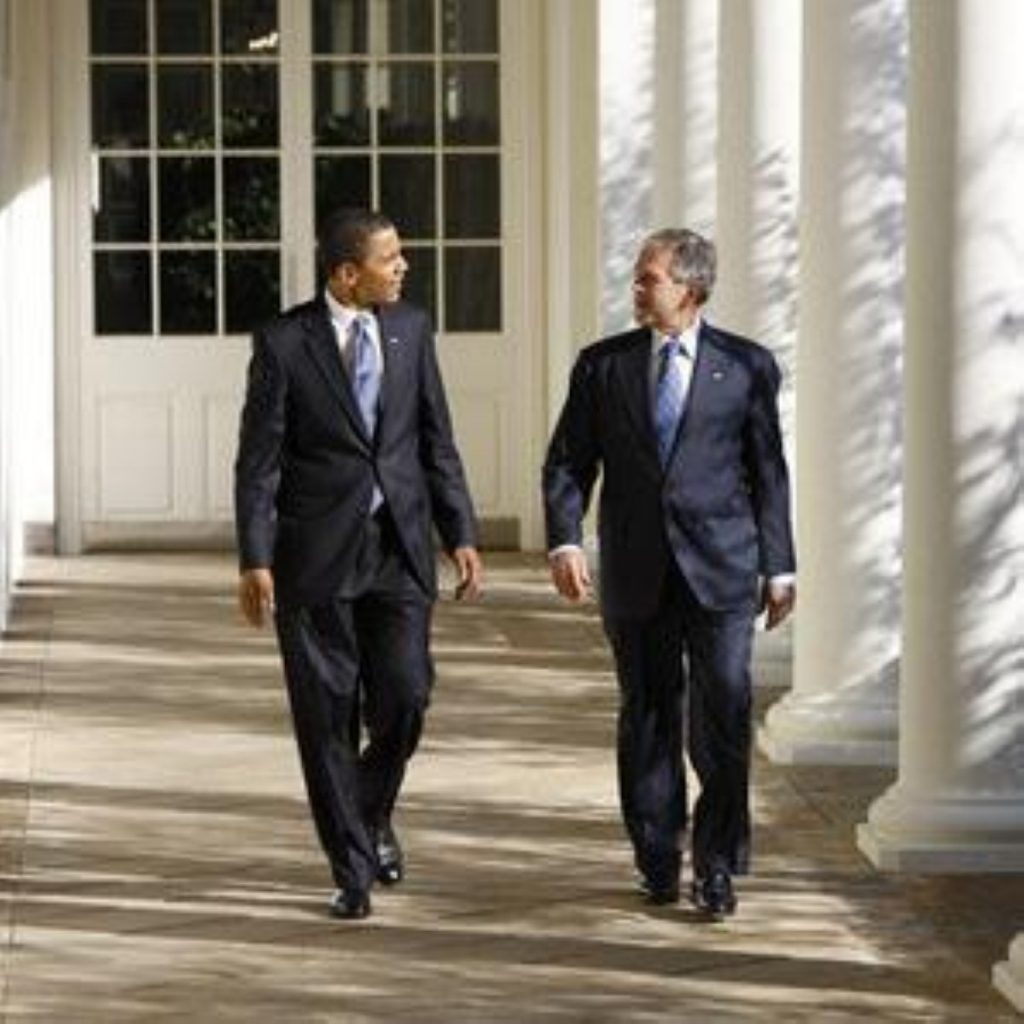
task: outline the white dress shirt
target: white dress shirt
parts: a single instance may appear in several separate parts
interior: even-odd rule
[[[344,366],[350,368],[349,348],[353,334],[353,327],[356,319],[361,318],[364,329],[372,341],[378,373],[383,368],[381,340],[377,318],[370,311],[362,311],[339,302],[329,290],[325,288],[325,298]]]
[[[698,316],[689,328],[675,334],[664,334],[652,328],[651,354],[649,376],[651,399],[651,409],[655,407],[655,401],[662,348],[673,338],[678,338],[684,358],[678,366],[682,379],[682,389],[684,397],[688,394],[697,355],[698,337],[702,320]]]

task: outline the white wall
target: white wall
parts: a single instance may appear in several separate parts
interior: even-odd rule
[[[38,0],[0,0],[0,154],[0,432],[0,590],[4,608],[12,581],[18,577],[25,548],[26,523],[52,527],[54,512],[54,364],[52,215],[50,173],[49,3]]]
[[[11,307],[6,295],[0,305],[0,631],[6,626],[11,581],[10,577],[9,456],[9,441],[11,425],[10,368],[11,335],[8,323]],[[8,0],[0,0],[0,283],[9,281],[9,218],[6,204],[12,152],[10,127],[11,95],[8,25],[10,12]]]

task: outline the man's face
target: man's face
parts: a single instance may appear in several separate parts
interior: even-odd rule
[[[336,267],[332,275],[331,284],[340,285],[340,289],[331,289],[345,296],[357,306],[366,307],[394,302],[400,297],[403,281],[408,265],[402,253],[400,238],[394,228],[374,232],[368,239],[365,257],[361,263],[343,263]]]
[[[669,270],[673,254],[670,250],[653,248],[641,251],[634,268],[633,293],[634,315],[640,325],[663,329],[676,328],[683,313],[692,306],[692,297],[686,285],[674,281]]]

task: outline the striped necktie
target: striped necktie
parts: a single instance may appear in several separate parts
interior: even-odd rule
[[[659,353],[659,363],[656,381],[654,421],[659,454],[662,465],[666,465],[672,450],[685,402],[685,385],[681,359],[688,357],[677,336],[673,336],[664,342]]]
[[[361,313],[353,320],[351,339],[352,350],[351,371],[353,387],[368,435],[373,438],[377,419],[377,407],[381,383],[381,376],[376,348],[364,317]]]

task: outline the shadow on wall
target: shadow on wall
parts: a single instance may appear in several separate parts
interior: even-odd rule
[[[654,6],[651,0],[601,0],[600,109],[600,177],[603,284],[602,289],[602,329],[606,334],[627,329],[632,320],[631,282],[633,265],[641,239],[651,230],[653,187],[654,129],[653,116],[654,76]]]
[[[844,328],[844,350],[836,353],[842,367],[842,391],[838,398],[850,412],[842,419],[848,426],[841,455],[847,474],[849,497],[843,522],[844,546],[853,577],[862,582],[862,598],[857,605],[857,644],[850,657],[868,669],[868,676],[890,681],[898,672],[895,625],[901,619],[902,555],[904,282],[906,225],[906,125],[908,26],[905,0],[878,0],[858,6],[850,18],[851,73],[857,92],[843,162],[845,208],[841,209],[839,228],[853,259],[854,270],[842,284],[840,318]],[[870,339],[870,344],[856,345],[859,337]]]
[[[1024,250],[1021,246],[1020,221],[1008,228],[999,205],[980,198],[1008,194],[1008,168],[1024,167],[1024,117],[1019,116],[978,146],[978,157],[969,164],[963,191],[978,196],[985,220],[976,252],[982,265],[997,267],[990,288],[975,287],[976,299],[957,318],[958,329],[971,325],[971,338],[957,340],[955,417],[958,421],[955,537],[960,551],[957,654],[970,703],[962,758],[992,775],[978,779],[980,785],[1012,779],[1024,787],[1024,377],[1020,374],[1024,349]]]

